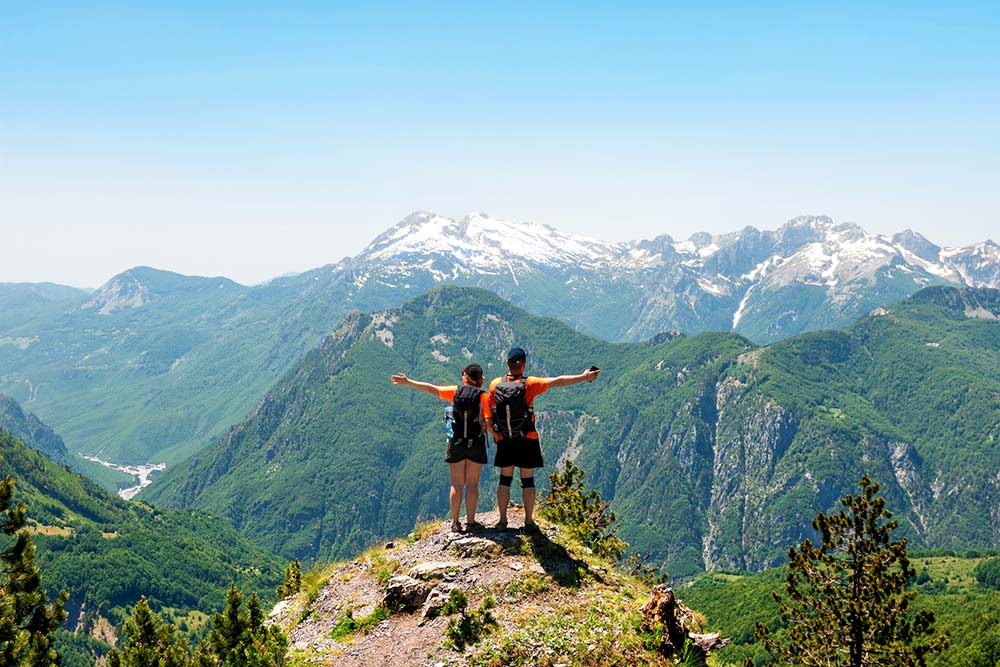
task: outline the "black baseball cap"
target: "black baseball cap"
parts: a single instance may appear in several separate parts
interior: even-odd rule
[[[526,352],[522,348],[518,347],[513,347],[507,354],[507,362],[516,361],[526,361]]]

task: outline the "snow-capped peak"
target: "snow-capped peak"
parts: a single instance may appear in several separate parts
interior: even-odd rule
[[[484,270],[507,268],[510,263],[550,266],[606,263],[627,253],[627,244],[604,242],[580,235],[564,233],[547,225],[499,220],[481,212],[470,213],[458,221],[427,211],[419,211],[408,216],[373,242],[358,258],[377,261],[416,256],[446,256],[461,265]]]
[[[557,271],[570,291],[586,292],[587,285],[614,284],[613,290],[631,290],[656,304],[674,290],[692,312],[730,310],[732,326],[744,326],[772,291],[794,283],[824,289],[832,303],[841,304],[858,298],[859,288],[885,281],[918,287],[940,283],[992,287],[1000,286],[1000,247],[990,242],[955,250],[942,249],[911,230],[888,236],[872,234],[853,223],[837,222],[826,216],[799,216],[773,231],[759,231],[752,227],[721,235],[698,233],[679,243],[666,234],[649,241],[614,243],[563,232],[545,224],[501,220],[474,211],[457,220],[429,211],[416,211],[379,236],[358,256],[347,261],[351,279],[359,289],[372,280],[386,287],[409,287],[447,281],[485,285],[510,280],[515,290],[521,289],[521,280],[535,270]]]

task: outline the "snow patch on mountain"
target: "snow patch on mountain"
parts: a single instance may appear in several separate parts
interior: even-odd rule
[[[429,212],[423,211],[411,215],[377,239],[358,259],[379,262],[422,255],[428,259],[410,266],[436,272],[441,279],[454,279],[460,271],[496,273],[529,266],[559,267],[566,266],[601,266],[613,263],[621,264],[625,256],[641,263],[649,259],[648,253],[630,254],[631,248],[625,244],[604,242],[578,235],[564,233],[546,225],[496,220],[483,213],[473,213],[458,221]],[[452,271],[443,271],[434,261],[445,257],[456,266]]]
[[[768,325],[757,320],[765,312],[769,321],[779,313],[772,299],[783,286],[807,285],[820,289],[845,317],[854,301],[863,301],[868,288],[883,281],[893,281],[892,291],[905,291],[940,282],[975,287],[1000,287],[1000,246],[989,241],[962,249],[942,249],[911,229],[891,236],[874,235],[851,223],[839,223],[826,216],[799,216],[774,231],[759,231],[752,227],[717,236],[698,232],[685,241],[674,241],[669,235],[633,242],[606,242],[580,235],[564,233],[548,225],[501,220],[476,212],[456,220],[429,211],[416,211],[383,234],[358,256],[345,262],[344,268],[357,290],[368,284],[416,287],[432,283],[455,282],[511,291],[529,299],[550,297],[532,292],[539,276],[564,290],[567,298],[586,307],[597,299],[618,299],[624,307],[634,302],[639,318],[603,335],[634,336],[671,328],[692,328],[742,325],[757,330]],[[803,314],[791,309],[780,316],[793,323]],[[750,325],[747,315],[757,313]]]

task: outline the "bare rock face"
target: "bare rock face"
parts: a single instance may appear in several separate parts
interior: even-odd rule
[[[425,581],[454,579],[456,573],[462,569],[462,563],[451,561],[429,561],[419,563],[411,568],[408,573],[409,577]]]
[[[428,582],[405,575],[392,576],[388,581],[383,601],[384,606],[391,609],[396,608],[413,611],[421,608],[428,597],[432,587]]]
[[[474,537],[468,537],[456,541],[451,544],[451,549],[458,555],[463,558],[485,558],[492,559],[499,558],[502,553],[502,547],[499,540],[490,540]]]
[[[718,633],[706,634],[693,633],[689,630],[696,624],[693,613],[676,599],[672,589],[660,585],[653,588],[651,600],[641,608],[644,627],[650,631],[657,627],[662,628],[662,640],[658,651],[665,656],[674,655],[682,650],[686,640],[690,639],[693,644],[706,653],[726,646],[731,641],[730,637],[722,639]]]
[[[443,583],[434,587],[430,592],[421,610],[421,618],[426,620],[435,618],[439,616],[442,609],[449,600],[451,591],[459,586],[455,584]]]

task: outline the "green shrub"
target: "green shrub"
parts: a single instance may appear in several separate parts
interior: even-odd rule
[[[550,490],[539,506],[542,516],[566,527],[570,534],[579,539],[590,548],[595,555],[617,561],[621,559],[629,544],[615,535],[620,526],[614,513],[609,510],[609,504],[603,501],[596,490],[586,491],[583,484],[584,471],[571,460],[567,460],[562,472],[556,470],[549,476]]]
[[[490,631],[498,625],[490,610],[496,605],[492,596],[487,595],[478,609],[470,613],[466,612],[468,601],[467,596],[459,589],[454,589],[450,592],[448,602],[441,608],[441,613],[446,615],[459,614],[457,618],[450,619],[445,631],[446,636],[445,645],[457,651],[464,651],[466,646],[478,643],[484,634]]]
[[[296,559],[289,563],[285,571],[285,579],[283,583],[276,588],[276,593],[279,599],[283,599],[291,595],[299,593],[302,587],[302,579],[300,561]]]
[[[979,583],[991,589],[1000,590],[1000,557],[994,557],[978,564],[974,571],[974,575]]]
[[[345,638],[361,632],[367,635],[379,623],[389,617],[389,610],[385,607],[379,605],[368,615],[360,619],[353,619],[353,612],[350,608],[340,616],[330,633],[331,638],[338,641]]]

